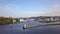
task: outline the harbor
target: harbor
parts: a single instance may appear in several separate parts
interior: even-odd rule
[[[43,23],[43,22],[40,22],[40,23],[39,22],[33,21],[32,22],[26,22],[26,23],[14,23],[14,24],[6,24],[6,25],[0,25],[0,32],[1,34],[17,34],[18,33],[18,34],[30,34],[31,33],[31,34],[37,34],[36,32],[38,32],[38,34],[44,34],[44,33],[49,34],[47,33],[49,31],[49,33],[58,33],[60,31],[60,22],[54,22],[51,24],[51,23],[48,24],[48,23]],[[23,26],[27,28],[23,29]],[[52,30],[54,30],[52,31]],[[44,31],[42,32],[42,31]],[[45,32],[43,33],[43,32]]]
[[[60,0],[0,0],[0,34],[60,34]]]

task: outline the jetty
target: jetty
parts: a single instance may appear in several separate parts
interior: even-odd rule
[[[24,27],[23,25],[23,29],[26,29],[38,27],[50,26],[60,25],[60,23],[49,23],[45,24],[41,24],[32,26],[26,26]],[[26,25],[26,24],[25,23],[25,25]]]

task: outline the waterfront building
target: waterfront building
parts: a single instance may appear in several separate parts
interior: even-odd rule
[[[18,22],[14,19],[13,18],[13,23],[16,22]]]
[[[34,21],[36,19],[29,19],[29,21]]]
[[[50,19],[48,18],[43,21],[50,21]]]
[[[24,19],[20,19],[20,22],[25,22],[25,20]]]

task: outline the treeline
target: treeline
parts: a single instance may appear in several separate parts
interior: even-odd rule
[[[0,25],[5,24],[9,24],[13,22],[13,18],[11,17],[6,18],[8,17],[0,17]]]

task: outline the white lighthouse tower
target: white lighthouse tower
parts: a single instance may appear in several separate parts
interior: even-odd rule
[[[23,29],[27,28],[26,27],[26,24],[24,24]]]

